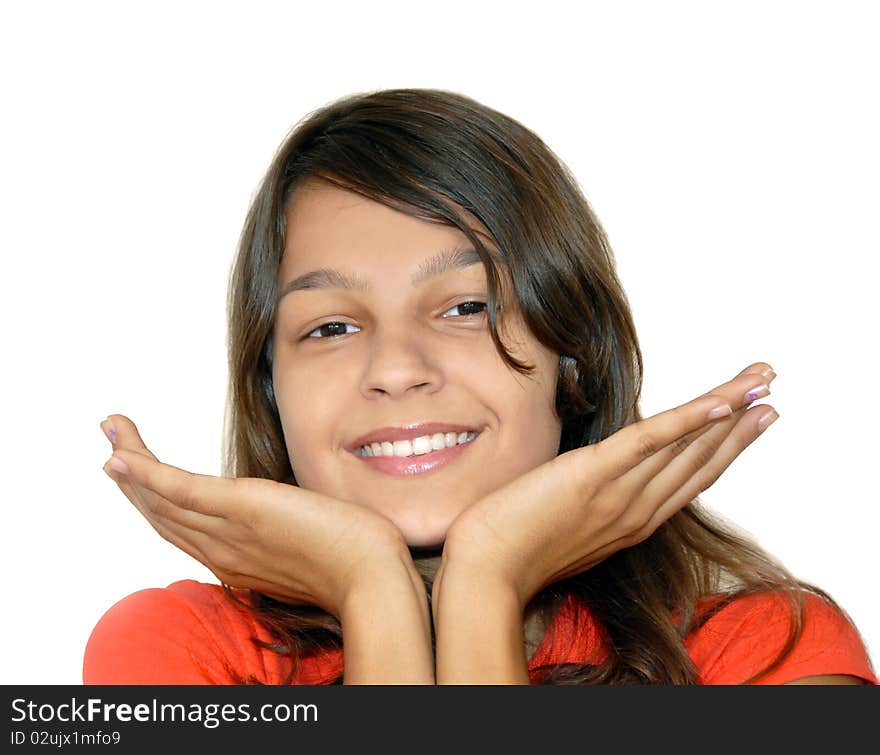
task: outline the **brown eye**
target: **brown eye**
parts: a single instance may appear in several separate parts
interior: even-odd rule
[[[306,339],[314,337],[317,340],[325,340],[329,338],[335,338],[346,334],[345,327],[358,327],[348,323],[340,322],[328,322],[319,326],[314,330],[307,334]],[[315,333],[320,333],[320,336],[314,336]]]
[[[454,306],[443,315],[445,318],[448,312],[458,309],[464,310],[463,314],[458,315],[459,317],[466,316],[472,316],[482,314],[485,312],[487,305],[485,302],[472,300],[474,301],[466,301]],[[476,309],[482,306],[482,310]]]

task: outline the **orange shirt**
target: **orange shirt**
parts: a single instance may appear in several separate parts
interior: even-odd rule
[[[252,636],[271,643],[273,637],[249,611],[229,600],[221,586],[184,579],[167,587],[141,590],[119,601],[104,614],[91,634],[84,654],[83,681],[87,684],[234,684],[230,669],[242,679],[252,675],[267,684],[281,684],[290,670],[290,659],[252,643]],[[769,596],[751,596],[737,600],[717,613],[684,642],[705,684],[739,684],[765,665],[783,645],[789,628],[785,599]],[[778,684],[808,676],[845,673],[878,684],[857,630],[839,613],[815,596],[807,596],[805,629],[797,645],[782,665],[757,683]],[[597,625],[586,607],[569,598],[563,603],[527,666],[534,683],[541,667],[562,662],[594,662],[604,654]],[[327,684],[343,672],[342,650],[302,658],[293,682],[300,684]]]

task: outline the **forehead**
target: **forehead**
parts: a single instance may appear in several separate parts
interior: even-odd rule
[[[282,272],[289,275],[305,269],[360,263],[402,264],[412,267],[442,251],[471,248],[472,244],[458,228],[415,217],[358,194],[321,181],[309,181],[297,189],[290,201],[286,215],[285,247],[282,262]],[[485,227],[470,214],[459,208],[455,208],[490,251],[494,250],[493,240]]]

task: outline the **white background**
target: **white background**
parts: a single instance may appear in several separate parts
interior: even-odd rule
[[[349,93],[399,86],[435,87],[464,93],[519,120],[540,135],[572,169],[608,232],[632,306],[647,366],[642,408],[646,416],[691,399],[757,360],[769,361],[779,373],[770,399],[782,417],[702,496],[705,502],[749,531],[798,575],[827,589],[859,624],[875,664],[880,654],[880,610],[877,599],[877,376],[880,126],[877,91],[879,28],[870,2],[559,3],[504,3],[302,3],[9,3],[0,12],[0,238],[3,244],[2,495],[4,601],[2,683],[80,683],[82,648],[101,613],[129,592],[186,578],[216,581],[206,569],[159,538],[100,469],[111,451],[97,424],[110,412],[128,414],[159,458],[196,472],[219,474],[226,381],[224,305],[229,267],[250,197],[287,129],[311,110]]]

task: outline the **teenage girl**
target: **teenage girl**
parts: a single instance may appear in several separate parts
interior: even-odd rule
[[[457,93],[401,88],[348,97],[312,113],[295,128],[279,149],[250,207],[231,277],[228,306],[230,383],[224,478],[193,474],[157,460],[127,417],[114,413],[101,424],[114,449],[104,469],[161,536],[209,568],[222,584],[183,581],[126,596],[100,619],[85,650],[85,683],[391,683],[594,684],[877,683],[862,640],[844,611],[821,589],[798,580],[759,547],[701,507],[698,497],[778,417],[772,406],[752,402],[767,395],[776,373],[762,361],[679,406],[643,420],[638,409],[643,365],[633,320],[603,228],[567,169],[536,135],[511,118]]]

